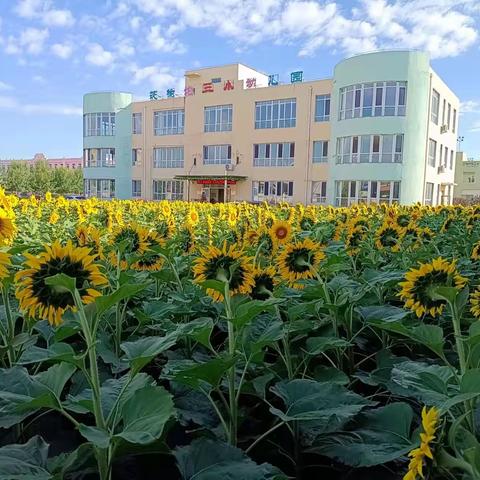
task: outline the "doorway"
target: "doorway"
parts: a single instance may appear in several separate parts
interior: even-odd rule
[[[201,197],[203,201],[214,203],[223,203],[225,200],[225,192],[224,187],[206,187],[202,189],[202,195]],[[230,196],[228,195],[227,199]],[[229,193],[229,188],[228,191]]]

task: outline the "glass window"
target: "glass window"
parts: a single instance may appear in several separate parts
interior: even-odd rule
[[[132,180],[132,196],[133,198],[137,198],[141,197],[141,180]]]
[[[433,90],[432,95],[431,116],[431,121],[437,125],[438,125],[439,116],[440,98],[440,94],[435,90]]]
[[[428,165],[434,167],[436,166],[436,155],[437,143],[434,139],[429,139],[428,161]]]
[[[335,202],[336,206],[347,206],[356,203],[376,203],[381,202],[390,204],[399,202],[400,198],[400,182],[394,181],[342,180],[335,183],[335,191],[336,195]]]
[[[293,181],[252,181],[252,200],[256,202],[265,201],[276,203],[282,201],[292,201],[293,193]]]
[[[132,149],[132,166],[141,166],[142,162],[142,149],[140,148],[136,148],[138,149]]]
[[[132,116],[132,133],[135,134],[141,134],[142,132],[142,113],[133,113]]]
[[[153,200],[170,200],[174,201],[183,199],[184,189],[184,182],[180,180],[153,180]]]
[[[115,135],[115,113],[111,112],[104,112],[100,113],[94,113],[84,114],[83,119],[84,123],[83,125],[84,131],[83,133],[84,137],[93,136],[111,136]]]
[[[153,153],[153,168],[184,168],[184,146],[176,146],[174,147],[164,147],[154,148]]]
[[[316,95],[315,116],[315,121],[317,122],[330,121],[330,107],[331,97],[328,93],[328,95]]]
[[[232,118],[233,113],[232,106],[230,103],[230,105],[210,106],[204,108],[204,132],[211,132],[232,131]]]
[[[452,149],[450,152],[450,169],[453,170],[454,162],[454,152]]]
[[[365,135],[349,137],[342,137],[337,139],[337,148],[336,159],[337,163],[401,163],[403,158],[403,134],[395,134],[393,135]]]
[[[429,182],[426,182],[425,191],[425,197],[424,201],[425,205],[431,205],[433,204],[434,184]]]
[[[451,114],[451,105],[452,104],[448,103],[447,118],[447,129],[450,130]]]
[[[453,113],[452,128],[452,132],[455,133],[456,129],[457,111],[456,109],[453,109]]]
[[[184,110],[178,110],[170,110],[158,111],[154,112],[154,135],[169,135],[184,134]]]
[[[328,148],[329,142],[325,140],[320,140],[322,141],[314,141],[313,144],[313,154],[312,159],[313,163],[327,163],[328,161]]]
[[[115,148],[91,148],[89,149],[84,149],[84,167],[88,168],[97,167],[116,167]]]
[[[253,165],[262,167],[267,166],[271,166],[275,167],[280,166],[294,166],[295,145],[294,142],[286,142],[284,143],[260,144],[254,144],[254,156]]]
[[[111,179],[84,179],[84,191],[86,197],[95,197],[105,199],[110,199],[115,197],[115,180]]]
[[[255,129],[283,128],[294,127],[296,126],[296,99],[294,98],[287,99],[266,101],[256,102],[255,107]]]
[[[207,145],[203,147],[203,165],[227,164],[231,164],[231,145]]]
[[[441,126],[445,125],[445,121],[446,107],[446,99],[444,99],[443,101],[442,116]]]
[[[325,181],[315,181],[313,182],[312,183],[312,193],[311,202],[315,204],[322,204],[326,203],[327,182]]]

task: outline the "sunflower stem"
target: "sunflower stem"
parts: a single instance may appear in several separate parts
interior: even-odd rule
[[[6,342],[8,350],[7,354],[8,356],[10,366],[13,367],[16,360],[15,351],[13,347],[13,342],[15,335],[15,323],[12,316],[9,302],[8,291],[6,291],[5,287],[2,287],[2,294],[6,315],[7,319],[7,323]]]

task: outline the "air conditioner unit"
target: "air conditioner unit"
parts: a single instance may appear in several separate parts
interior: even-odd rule
[[[448,128],[446,124],[445,124],[441,126],[440,129],[440,133],[442,133],[442,134],[447,132],[448,130]]]
[[[226,164],[225,166],[225,170],[228,171],[234,171],[235,167],[235,165],[231,164]]]
[[[438,175],[439,174],[444,172],[445,171],[445,167],[444,165],[440,165],[437,170]]]

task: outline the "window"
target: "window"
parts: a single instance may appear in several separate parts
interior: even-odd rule
[[[433,90],[432,94],[431,115],[431,121],[437,125],[438,125],[439,110],[440,104],[440,97],[439,93],[435,90]]]
[[[429,139],[428,159],[428,165],[434,167],[435,167],[436,163],[436,153],[437,143],[435,140]]]
[[[464,172],[463,175],[463,183],[475,183],[475,172]]]
[[[184,168],[184,146],[178,146],[176,147],[164,147],[154,148],[153,163],[154,168]]]
[[[434,184],[429,182],[427,182],[425,188],[425,196],[424,201],[425,205],[432,205],[433,203],[434,188]]]
[[[232,131],[232,105],[222,105],[220,106],[212,106],[204,108],[204,132],[211,132]]]
[[[142,162],[142,149],[140,148],[136,148],[138,149],[132,149],[132,166],[141,166]]]
[[[454,152],[452,149],[450,152],[450,169],[453,170],[454,162]]]
[[[115,113],[111,112],[103,112],[101,113],[94,113],[84,114],[83,118],[84,122],[83,129],[84,127],[84,137],[93,136],[111,136],[115,135]]]
[[[337,139],[337,144],[336,163],[401,163],[403,158],[403,134],[395,134],[391,135],[365,135],[349,137],[341,137]]]
[[[135,198],[140,198],[141,196],[141,180],[132,180],[132,197]]]
[[[325,140],[319,141],[313,141],[313,148],[312,163],[328,163],[328,148],[329,142]]]
[[[288,99],[255,102],[255,129],[283,128],[294,127],[296,126],[296,98],[292,98]]]
[[[448,167],[448,149],[445,145],[444,154],[444,164],[443,162],[445,169]]]
[[[153,180],[153,200],[182,200],[184,192],[184,182],[180,180]]]
[[[315,114],[315,121],[319,122],[330,121],[330,106],[331,98],[330,94],[326,95],[316,95]]]
[[[447,115],[447,129],[450,130],[451,114],[451,105],[449,102],[448,106]]]
[[[203,147],[203,164],[208,165],[223,164],[223,165],[231,163],[231,145],[208,145]]]
[[[407,82],[387,81],[389,82],[377,82],[360,84],[348,86],[340,89],[340,102],[339,120],[349,119],[362,117],[381,116],[405,116],[406,110],[406,96]]]
[[[441,124],[442,126],[445,125],[445,121],[446,105],[446,99],[443,100],[442,116],[442,120]]]
[[[135,134],[141,134],[142,132],[142,113],[133,113],[132,116],[132,133]]]
[[[252,181],[252,195],[253,201],[270,201],[274,202],[285,201],[291,201],[293,196],[293,181]]]
[[[312,182],[312,195],[311,202],[315,204],[322,204],[326,203],[326,199],[327,183],[326,181],[316,181]]]
[[[452,128],[452,132],[455,133],[456,129],[457,111],[456,109],[453,109],[453,115]]]
[[[258,144],[254,144],[254,158],[253,165],[257,167],[260,166],[264,167],[266,166],[271,167],[292,166],[294,165],[295,147],[295,143],[291,142],[286,142],[284,143]]]
[[[115,156],[115,148],[91,148],[89,149],[84,149],[84,162],[83,160],[84,167],[90,168],[95,167],[115,167],[116,163]]]
[[[399,202],[400,198],[400,182],[396,181],[375,181],[363,180],[359,181],[355,180],[344,180],[335,182],[336,206],[347,206],[356,203],[386,203],[390,204]]]
[[[115,198],[115,180],[111,179],[84,179],[84,191],[86,197],[95,197],[105,199]]]
[[[164,111],[158,111],[154,112],[154,135],[167,135],[184,134],[184,110],[166,110]]]

